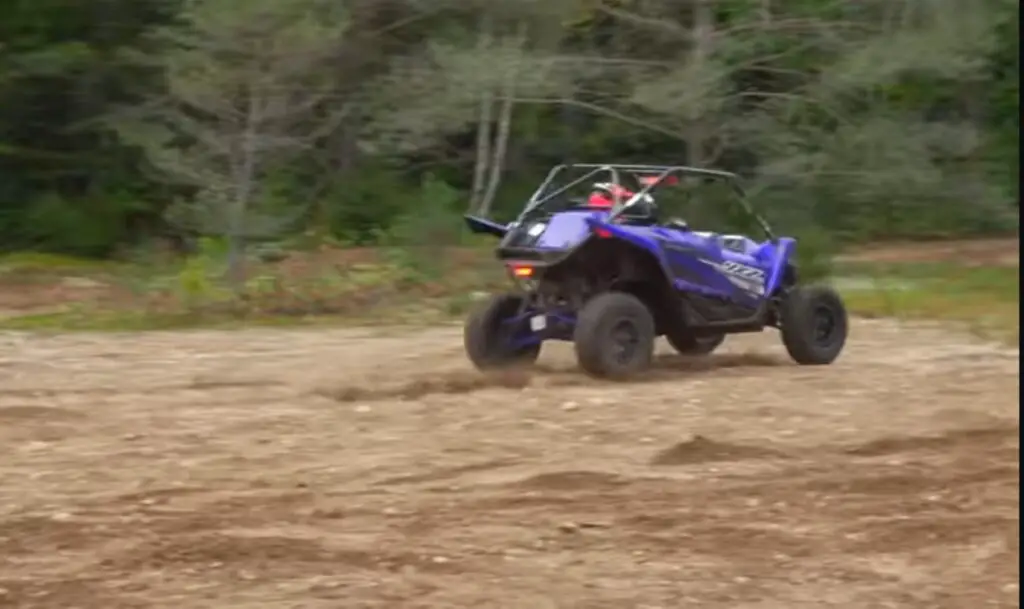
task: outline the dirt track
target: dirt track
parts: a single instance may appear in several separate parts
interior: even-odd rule
[[[681,609],[685,607],[762,609],[919,607],[975,609],[1018,606],[1019,354],[939,330],[900,328],[887,321],[858,321],[844,359],[829,369],[802,369],[787,362],[774,334],[731,338],[725,352],[701,363],[664,355],[648,381],[627,385],[594,384],[576,373],[569,348],[550,348],[535,375],[483,380],[463,363],[458,328],[386,336],[376,332],[267,330],[85,337],[0,336],[0,603],[5,608],[453,608]]]

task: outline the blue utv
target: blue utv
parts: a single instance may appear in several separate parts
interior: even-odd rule
[[[471,314],[464,327],[464,345],[471,363],[482,370],[534,363],[546,340],[573,341],[580,368],[596,377],[625,380],[645,370],[652,361],[656,337],[663,336],[679,354],[708,355],[722,343],[726,334],[762,331],[766,326],[778,329],[787,352],[799,365],[830,365],[845,347],[849,319],[842,299],[830,286],[801,284],[793,258],[796,240],[777,236],[749,204],[736,174],[684,166],[575,164],[554,166],[516,220],[506,225],[473,215],[465,218],[472,231],[499,237],[496,256],[507,268],[516,289],[491,297]],[[660,220],[654,196],[658,189],[692,179],[724,181],[742,208],[764,230],[763,242],[741,235],[696,231],[681,219]],[[558,179],[566,173],[583,175],[567,182]]]

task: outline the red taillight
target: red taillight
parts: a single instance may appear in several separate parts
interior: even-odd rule
[[[523,278],[523,279],[532,277],[534,271],[533,267],[527,266],[511,266],[513,276],[517,278]]]
[[[612,238],[612,233],[605,229],[596,229],[594,232],[597,237],[602,238]]]

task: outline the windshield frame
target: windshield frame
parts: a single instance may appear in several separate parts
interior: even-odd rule
[[[552,167],[545,179],[528,200],[523,210],[514,223],[519,224],[546,203],[555,199],[572,188],[587,181],[596,181],[594,177],[603,174],[608,175],[612,184],[623,188],[621,177],[624,173],[639,179],[644,178],[646,183],[628,199],[623,200],[618,188],[613,189],[613,204],[606,222],[612,222],[673,176],[693,176],[723,181],[728,184],[743,209],[755,219],[769,240],[775,240],[774,233],[768,223],[753,207],[740,183],[739,176],[730,172],[685,166],[642,165],[637,164],[563,164]],[[588,170],[583,175],[551,192],[546,192],[563,171],[573,169]]]

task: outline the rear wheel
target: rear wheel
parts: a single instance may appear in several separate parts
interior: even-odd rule
[[[519,343],[529,336],[526,319],[518,323],[510,323],[522,309],[523,298],[515,294],[503,294],[491,297],[471,313],[464,326],[464,347],[470,361],[478,370],[491,370],[519,365],[528,365],[535,362],[541,349],[541,342]]]
[[[628,378],[647,369],[653,357],[655,334],[655,323],[651,313],[641,300],[630,294],[618,292],[610,292],[596,296],[586,303],[579,314],[573,336],[577,359],[582,369],[593,376],[619,380]]]
[[[780,326],[782,340],[791,358],[800,365],[827,365],[836,360],[844,348],[848,333],[848,315],[842,299],[832,287],[820,285],[796,286],[789,292],[781,303],[780,312],[781,321]]]
[[[665,334],[666,341],[680,354],[685,355],[706,355],[712,353],[724,342],[725,334],[715,334],[703,336],[696,336],[684,331],[673,331]]]

